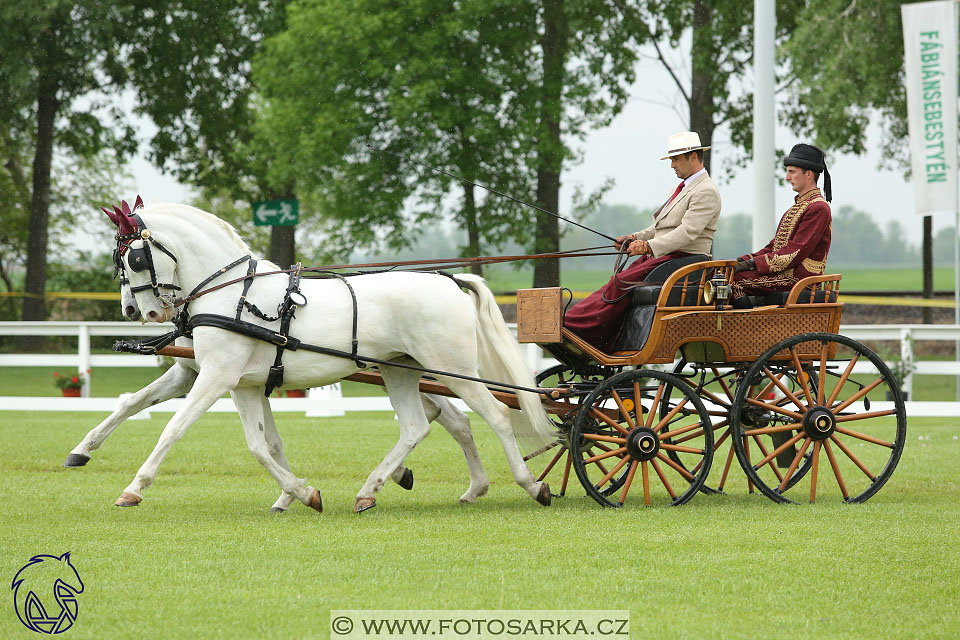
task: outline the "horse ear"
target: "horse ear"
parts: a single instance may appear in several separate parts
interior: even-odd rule
[[[60,556],[59,560],[68,562],[69,564],[70,558],[70,553],[72,553],[68,551]]]
[[[120,226],[119,218],[111,211],[104,207],[99,207],[109,218],[115,225]]]
[[[144,207],[144,204],[142,199],[140,195],[138,194],[135,201],[134,207],[134,211],[137,211],[136,210]]]
[[[128,204],[125,200],[121,201],[122,212],[127,215],[130,215],[132,212]]]

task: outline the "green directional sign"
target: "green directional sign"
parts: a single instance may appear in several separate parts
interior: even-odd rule
[[[252,204],[254,222],[256,226],[296,226],[299,221],[299,209],[298,200],[294,199],[255,201]]]

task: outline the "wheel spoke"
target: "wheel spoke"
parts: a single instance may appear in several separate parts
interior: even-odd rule
[[[694,423],[674,430],[660,433],[658,436],[661,441],[686,433],[695,429],[701,429],[701,425],[698,423]],[[700,435],[702,435],[701,431]]]
[[[626,443],[626,439],[613,436],[608,436],[606,435],[585,433],[581,436],[585,439],[593,441],[610,442],[622,445]]]
[[[586,459],[584,460],[584,464],[597,462],[597,461],[615,456],[626,453],[626,447],[624,447],[599,454]]]
[[[860,352],[854,354],[837,383],[837,384],[825,404],[828,407],[832,406],[847,380],[860,356]]]
[[[537,478],[538,481],[542,481],[553,468],[555,464],[559,461],[563,454],[566,449],[562,448],[554,457],[543,471]]]
[[[726,481],[731,465],[734,454],[734,449],[731,443],[730,451],[729,450],[720,482],[718,486],[718,490],[722,491]]]
[[[561,496],[565,495],[565,493],[568,483],[572,462],[572,453],[568,449],[568,454],[566,460],[562,481],[560,493]]]
[[[723,390],[729,401],[732,404],[734,396],[729,387],[723,378],[715,367],[711,368],[711,370],[716,377],[717,382],[718,382]]]
[[[619,500],[619,506],[623,505],[625,501],[634,477],[638,465],[638,461],[634,460],[631,465]]]
[[[629,430],[633,430],[636,426],[629,412],[625,407],[622,400],[616,390],[612,388],[611,395],[618,407],[622,416],[629,427]]]
[[[845,500],[850,499],[838,465],[829,442],[825,440],[823,444],[835,476],[843,496]]]
[[[694,454],[703,455],[705,450],[701,449],[696,449],[696,448],[680,446],[668,443],[661,443],[660,446],[661,449],[685,453],[690,453]]]
[[[641,463],[641,471],[644,496],[644,502],[646,506],[650,506],[651,503],[650,498],[650,490],[648,470],[648,465],[646,460]]]
[[[780,389],[791,402],[802,412],[806,413],[806,405],[791,391],[782,382],[781,378],[774,377],[771,371],[767,367],[763,367],[764,372],[776,387]]]
[[[757,400],[749,397],[745,399],[747,403],[793,418],[796,420],[803,420],[803,414],[791,411],[788,410],[777,405],[771,404]]]
[[[656,459],[651,459],[650,461],[661,482],[671,497],[671,498],[675,500],[677,496]]]
[[[782,444],[771,452],[755,465],[752,467],[756,470],[768,463],[781,453],[803,438],[805,434],[804,432],[800,432]]]
[[[817,388],[817,404],[822,406],[824,397],[824,387],[826,379],[826,369],[828,352],[829,352],[828,342],[824,341],[821,346],[821,355],[819,377]]]
[[[679,473],[686,479],[691,482],[694,482],[694,477],[691,473],[681,466],[665,456],[661,453],[657,452],[657,458],[667,464]]]
[[[811,479],[810,498],[810,503],[815,503],[818,476],[819,456],[821,441],[814,441],[814,445],[812,457]]]
[[[725,439],[732,433],[732,429],[727,429],[715,443],[713,449],[715,453],[719,448]],[[697,463],[693,469],[693,473],[697,473],[703,464],[706,458],[704,457]],[[730,450],[732,456],[733,447],[731,446]]]
[[[658,406],[662,397],[666,385],[662,383],[659,386],[650,410],[647,416],[646,422],[644,426],[647,428],[651,428],[656,412],[654,408]]]
[[[836,418],[836,422],[844,422],[868,419],[872,418],[893,415],[897,414],[895,409],[871,412],[858,414],[844,415]]]
[[[791,463],[786,472],[784,479],[778,487],[778,491],[782,493],[785,489],[787,484],[792,476],[807,450],[812,442],[812,438],[806,438],[803,445]]]
[[[606,473],[606,475],[594,486],[598,489],[608,482],[622,467],[633,459],[625,456],[613,469]]]
[[[762,442],[758,436],[752,436],[753,439],[757,445],[761,452],[763,456],[767,456],[768,452],[765,446]],[[783,477],[777,465],[771,465],[771,468],[776,476],[778,480],[782,482]]]
[[[595,407],[591,407],[591,414],[605,423],[609,426],[620,432],[624,435],[629,435],[629,431],[625,430],[622,426],[603,412],[599,410]]]
[[[789,351],[797,374],[797,379],[799,382],[809,407],[815,403],[809,388],[798,356],[794,347],[790,347]]]
[[[866,395],[884,381],[883,377],[881,376],[868,385],[859,390],[859,391],[836,407],[832,407],[833,413],[838,413],[861,398]]]
[[[658,432],[671,421],[674,416],[686,405],[688,398],[684,397],[666,416],[659,421],[653,431]],[[651,415],[653,412],[651,409]]]
[[[801,427],[802,423],[798,422],[784,425],[779,425],[772,427],[768,427],[746,430],[743,433],[748,436],[770,435],[769,434],[795,430]]]
[[[700,389],[699,394],[701,397],[705,397],[709,399],[713,402],[721,406],[725,407],[729,409],[730,403],[724,400],[718,396],[709,391],[705,389]]]
[[[642,401],[642,396],[639,381],[634,381],[633,388],[634,386],[634,398],[636,417],[636,423],[640,425],[644,424],[644,419]],[[651,414],[653,411],[653,406],[651,406]]]
[[[830,438],[861,470],[872,481],[876,479],[876,475],[872,474],[862,461],[841,441],[837,438],[835,434],[831,434]]]
[[[883,446],[891,449],[894,447],[893,443],[887,442],[883,440],[861,433],[837,426],[834,431],[875,444]]]

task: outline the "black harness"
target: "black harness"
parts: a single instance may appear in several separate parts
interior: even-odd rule
[[[175,331],[150,339],[114,342],[114,351],[152,355],[181,336],[192,338],[195,327],[207,326],[226,330],[275,345],[277,350],[274,364],[270,367],[265,387],[265,396],[269,397],[273,390],[283,384],[284,370],[282,360],[283,352],[301,349],[320,354],[352,360],[358,368],[364,369],[373,364],[389,366],[483,383],[495,390],[511,391],[527,391],[545,395],[543,390],[487,380],[480,378],[358,355],[358,305],[355,292],[347,277],[339,273],[328,271],[318,271],[319,277],[335,278],[343,282],[350,294],[353,307],[351,352],[304,343],[289,334],[290,326],[295,316],[296,309],[307,304],[307,300],[300,290],[301,263],[291,266],[288,284],[283,299],[278,306],[276,317],[269,317],[245,298],[256,274],[257,260],[247,254],[213,273],[194,288],[187,298],[191,299],[206,286],[238,265],[249,262],[234,318],[218,314],[198,314],[190,317],[186,301],[182,311],[174,317]],[[131,253],[128,262],[132,271],[150,270],[151,284],[131,288],[132,293],[152,289],[157,299],[162,299],[159,289],[181,289],[177,285],[158,283],[150,245],[170,256],[177,263],[176,257],[154,238],[138,215],[132,214],[138,228],[138,233],[117,234],[117,247],[114,253],[115,273],[122,273],[121,284],[128,284],[121,256],[129,249]],[[277,331],[239,319],[244,308],[262,320],[281,323]],[[130,243],[138,238],[144,240],[142,248],[131,248]],[[444,275],[460,286],[454,275],[438,270],[436,275]]]

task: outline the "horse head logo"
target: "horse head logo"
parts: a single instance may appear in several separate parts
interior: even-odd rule
[[[78,612],[77,594],[82,593],[84,586],[76,570],[70,562],[70,552],[60,556],[40,555],[32,557],[28,563],[20,569],[14,578],[11,588],[14,592],[15,608],[20,621],[28,628],[36,632],[47,634],[58,634],[70,628],[76,620]]]

